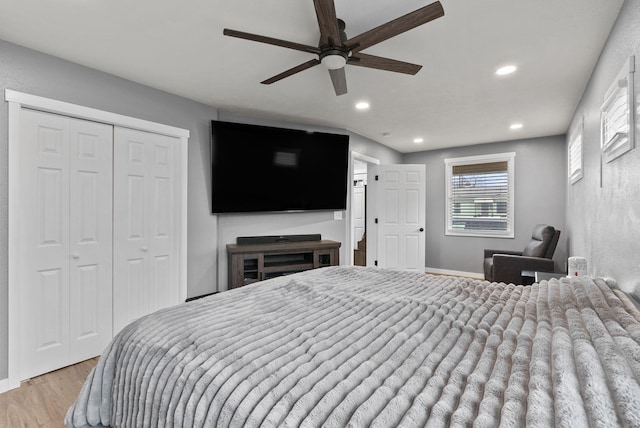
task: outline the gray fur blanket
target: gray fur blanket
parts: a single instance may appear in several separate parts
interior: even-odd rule
[[[162,310],[132,323],[115,337],[88,378],[65,420],[69,426],[157,427],[230,426],[380,427],[409,426],[539,427],[640,426],[640,313],[623,293],[610,287],[604,280],[584,278],[543,281],[530,287],[372,268],[331,267],[269,280]]]

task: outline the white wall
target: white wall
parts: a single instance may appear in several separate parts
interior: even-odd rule
[[[573,127],[584,117],[583,153],[584,157],[584,178],[572,185],[567,184],[567,225],[570,236],[569,255],[587,257],[590,274],[615,279],[623,290],[640,298],[640,0],[626,0],[574,115]],[[600,163],[600,111],[605,91],[630,55],[635,55],[635,122],[636,148],[610,163]]]

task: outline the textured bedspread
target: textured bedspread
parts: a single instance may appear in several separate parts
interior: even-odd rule
[[[640,313],[622,292],[610,288],[603,280],[577,279],[552,280],[526,287],[371,268],[333,267],[278,278],[187,303],[152,314],[129,325],[111,342],[65,418],[69,426],[185,427],[198,426],[290,426],[365,427],[422,426],[533,427],[640,426]]]

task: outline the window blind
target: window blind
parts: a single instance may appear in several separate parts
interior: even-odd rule
[[[509,227],[509,206],[511,189],[507,161],[457,165],[453,165],[450,184],[449,225],[449,230],[488,231],[506,231]]]
[[[603,140],[605,146],[611,144],[618,135],[626,137],[629,131],[629,102],[625,86],[614,91],[610,94],[609,98],[605,104],[605,110],[603,114]]]
[[[582,177],[582,132],[575,134],[574,138],[569,142],[568,151],[568,174],[572,184],[573,183]]]

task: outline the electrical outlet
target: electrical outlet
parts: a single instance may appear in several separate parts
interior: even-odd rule
[[[343,212],[341,211],[334,211],[334,220],[342,220],[343,218]]]

